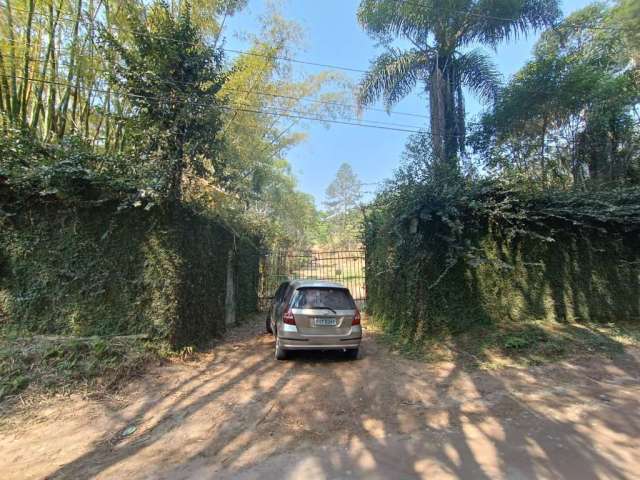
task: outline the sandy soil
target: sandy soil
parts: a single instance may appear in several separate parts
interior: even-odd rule
[[[408,360],[385,349],[370,331],[365,336],[361,358],[353,363],[334,353],[301,353],[285,363],[273,359],[273,337],[263,334],[261,322],[235,329],[226,341],[195,362],[159,366],[112,399],[90,400],[77,396],[53,399],[4,419],[0,434],[0,475],[3,479],[82,478],[268,479],[407,478],[543,478],[608,479],[637,478],[640,471],[640,351],[632,350],[611,360],[596,356],[541,367],[490,371],[467,371],[457,363],[431,364]]]

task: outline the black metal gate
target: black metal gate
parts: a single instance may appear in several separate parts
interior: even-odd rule
[[[307,251],[303,252],[277,251],[261,255],[258,285],[258,294],[260,306],[264,308],[268,305],[280,283],[287,280],[306,279],[316,279],[337,282],[347,287],[356,301],[361,303],[366,301],[365,275],[365,256],[363,250],[347,250],[343,251]]]

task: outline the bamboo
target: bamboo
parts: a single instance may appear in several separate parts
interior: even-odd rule
[[[43,63],[40,78],[44,80],[47,78],[48,69],[53,52],[55,41],[54,37],[60,14],[60,8],[58,8],[57,12],[54,16],[53,0],[51,0],[48,5],[49,9],[48,22],[49,31],[47,49]],[[42,95],[44,91],[44,83],[40,82],[37,87],[34,103],[35,103],[30,124],[31,129],[34,130],[37,128],[40,118],[41,113],[44,111],[44,106],[42,100]]]
[[[15,122],[17,115],[18,101],[18,97],[16,73],[15,67],[16,49],[15,47],[16,43],[11,5],[10,0],[5,0],[5,10],[8,28],[9,56],[11,61],[10,78],[11,83],[10,88],[10,101],[8,110],[8,114],[11,121]]]
[[[76,6],[76,12],[73,29],[72,40],[70,51],[70,55],[65,89],[58,108],[59,123],[56,134],[59,140],[63,138],[66,130],[68,106],[71,95],[72,82],[74,76],[79,74],[76,67],[78,54],[79,26],[82,13],[82,0],[78,0]]]
[[[35,6],[35,0],[29,0],[27,22],[25,29],[26,42],[23,60],[22,80],[20,90],[20,124],[25,127],[27,123],[27,99],[28,91],[30,88],[29,76],[30,56],[31,50],[32,28]]]

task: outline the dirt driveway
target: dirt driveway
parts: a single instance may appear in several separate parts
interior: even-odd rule
[[[598,357],[535,368],[468,372],[456,363],[426,364],[392,354],[370,333],[365,335],[362,357],[356,363],[328,354],[301,354],[284,363],[273,360],[273,338],[263,334],[260,323],[233,330],[227,341],[194,363],[161,366],[131,385],[115,399],[94,401],[74,397],[50,401],[39,408],[10,419],[0,432],[0,471],[3,479],[81,478],[276,479],[365,478],[369,479],[442,478],[608,478],[637,478],[640,466],[640,352],[634,349],[609,361]]]

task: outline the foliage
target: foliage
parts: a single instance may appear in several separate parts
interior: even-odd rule
[[[473,46],[484,45],[495,47],[501,42],[525,34],[528,30],[550,26],[559,14],[557,0],[511,0],[499,3],[470,0],[444,2],[430,1],[399,3],[395,0],[362,0],[358,12],[358,20],[368,33],[386,47],[386,51],[373,61],[371,68],[361,82],[358,94],[359,105],[368,105],[383,96],[386,107],[390,108],[409,93],[418,82],[424,83],[424,89],[429,95],[431,139],[434,154],[440,163],[457,166],[457,155],[464,153],[465,139],[465,116],[463,87],[467,87],[482,98],[492,100],[498,91],[499,76],[495,67],[487,55]],[[402,50],[392,46],[396,37],[406,40],[413,46],[409,49]]]
[[[359,242],[361,221],[360,203],[361,199],[361,184],[356,174],[348,163],[343,163],[339,168],[334,179],[326,189],[326,199],[324,203],[326,208],[326,217],[324,221],[327,225],[327,233],[329,237],[329,242],[333,248],[342,248],[346,249],[355,248]]]
[[[560,192],[537,194],[507,190],[490,181],[421,182],[412,180],[413,176],[400,174],[380,194],[367,214],[365,225],[365,245],[367,253],[367,285],[369,309],[388,331],[406,337],[410,343],[419,344],[438,334],[463,332],[475,327],[495,325],[506,329],[510,324],[537,320],[610,322],[625,321],[637,322],[640,317],[640,304],[635,301],[640,293],[638,280],[640,271],[638,236],[640,229],[640,190],[634,188],[585,193]]]
[[[640,318],[640,244],[640,206],[637,108],[639,87],[633,27],[627,32],[632,7],[624,1],[612,6],[597,3],[586,7],[543,33],[532,58],[503,88],[468,140],[477,154],[466,158],[459,150],[463,169],[445,166],[432,131],[410,136],[400,167],[367,209],[364,240],[366,250],[368,308],[389,337],[407,349],[436,349],[443,342],[477,362],[487,362],[487,351],[530,360],[558,356],[577,348],[615,350],[616,345],[596,332],[604,322],[637,322]],[[412,70],[410,55],[424,54],[417,48],[411,53],[392,51],[390,59],[363,92],[366,102],[382,93],[390,106],[418,82],[428,78],[429,71]],[[382,10],[384,2],[370,2],[368,14],[379,13],[373,27],[384,41],[402,34],[411,41],[431,23],[420,24],[420,14],[409,17],[407,11]],[[455,23],[455,11],[442,16]]]
[[[507,181],[520,184],[526,178],[534,188],[603,187],[626,183],[637,183],[640,179],[640,133],[636,109],[640,94],[636,69],[630,61],[632,54],[618,30],[620,26],[611,8],[597,3],[571,15],[555,28],[546,32],[536,46],[534,59],[522,68],[501,93],[495,107],[483,116],[481,124],[473,139],[474,146],[487,165]],[[587,25],[581,29],[573,28],[576,24]]]
[[[23,130],[7,129],[4,136],[0,138],[0,187],[5,195],[10,195],[10,200],[25,199],[31,197],[56,198],[87,203],[119,199],[125,203],[144,196],[151,198],[153,192],[139,191],[136,187],[139,183],[134,175],[128,178],[121,175],[122,169],[126,169],[126,159],[116,156],[107,157],[94,152],[92,148],[76,137],[71,137],[58,144],[45,144],[35,139]],[[97,167],[108,164],[110,169]]]
[[[183,177],[186,171],[192,171],[201,176],[215,177],[223,186],[225,174],[224,158],[220,157],[221,143],[218,136],[221,126],[222,106],[216,97],[226,78],[223,73],[222,52],[206,45],[201,33],[191,21],[191,8],[186,2],[174,19],[167,4],[154,3],[148,13],[139,11],[129,15],[127,29],[132,34],[122,42],[109,32],[105,32],[108,52],[116,53],[121,60],[116,62],[113,80],[128,98],[135,113],[129,120],[131,133],[126,140],[133,157],[148,158],[161,164],[159,172],[168,178],[158,180],[171,199],[182,200]]]
[[[322,72],[301,78],[292,71],[290,63],[280,60],[294,55],[293,50],[302,40],[299,26],[285,20],[277,10],[271,10],[263,20],[261,32],[248,38],[252,45],[247,52],[238,56],[219,95],[229,107],[223,118],[223,133],[226,139],[222,155],[227,159],[227,177],[230,181],[224,186],[225,191],[240,197],[234,216],[241,216],[258,230],[265,232],[265,244],[274,248],[307,248],[316,240],[319,215],[310,196],[298,191],[295,178],[285,157],[287,151],[307,138],[298,128],[304,125],[304,118],[332,118],[345,112],[340,105],[342,94],[326,90],[330,86],[347,87],[347,82],[335,72]]]
[[[626,49],[630,52],[635,63],[636,69],[640,64],[640,31],[637,26],[637,21],[640,16],[640,4],[634,0],[619,0],[616,4],[612,11],[612,23],[618,27],[626,45]]]
[[[222,28],[229,17],[247,5],[245,0],[150,2],[89,2],[78,0],[70,3],[4,2],[0,28],[0,120],[8,137],[19,144],[3,143],[7,150],[21,150],[13,160],[0,159],[1,168],[15,186],[25,180],[34,183],[33,190],[42,193],[48,170],[70,168],[56,163],[71,161],[74,168],[84,169],[90,182],[133,193],[132,202],[152,198],[155,203],[167,198],[180,199],[201,213],[221,217],[241,230],[250,230],[270,246],[289,242],[297,247],[308,247],[319,217],[309,197],[300,193],[284,155],[289,148],[304,140],[302,116],[331,118],[342,113],[341,94],[327,90],[329,84],[343,87],[348,83],[333,71],[294,77],[290,64],[281,58],[291,56],[303,37],[298,26],[285,20],[276,9],[270,9],[261,20],[262,32],[247,38],[252,46],[232,62],[221,54],[224,42]],[[304,215],[291,214],[286,205],[292,200],[303,205]]]
[[[172,1],[170,7],[157,2],[75,0],[67,2],[41,2],[33,0],[12,0],[2,4],[3,13],[0,18],[0,110],[4,113],[5,124],[28,129],[41,140],[57,142],[70,135],[79,137],[100,151],[113,152],[121,151],[131,131],[127,123],[131,115],[135,115],[134,97],[129,96],[112,81],[111,73],[122,65],[111,49],[106,48],[97,32],[102,31],[125,46],[139,38],[140,31],[132,31],[137,19],[144,18],[150,26],[160,19],[159,10],[164,10],[172,19],[177,19],[193,5],[193,25],[206,35],[220,35],[219,15],[232,15],[246,4],[245,0]]]
[[[626,346],[638,346],[640,325],[624,323],[598,323],[588,322],[574,323],[526,319],[516,322],[504,322],[493,325],[478,325],[456,335],[438,334],[418,342],[413,339],[407,339],[398,331],[381,330],[381,324],[374,318],[370,324],[373,329],[381,331],[381,338],[391,346],[411,356],[434,361],[456,361],[464,368],[474,368],[493,369],[509,366],[518,366],[525,367],[574,356],[589,355],[595,353],[613,357],[623,352]]]
[[[256,247],[246,239],[252,237],[245,231],[240,239],[218,220],[195,213],[187,207],[167,202],[150,208],[135,204],[123,209],[122,202],[104,199],[98,203],[68,201],[63,198],[37,197],[28,201],[2,203],[4,215],[0,232],[0,311],[4,313],[3,327],[20,332],[50,333],[72,335],[146,334],[165,339],[177,346],[205,341],[224,331],[224,305],[227,252],[235,246],[239,253],[238,297],[242,302],[238,309],[241,316],[256,309],[255,285],[258,261]]]
[[[159,361],[169,352],[169,348],[140,337],[119,337],[105,338],[93,337],[81,339],[42,336],[17,338],[4,335],[0,340],[0,401],[19,394],[29,387],[32,392],[45,388],[51,391],[61,391],[70,387],[80,388],[92,386],[93,393],[104,393],[112,390],[141,374],[153,361]]]

